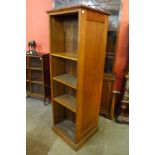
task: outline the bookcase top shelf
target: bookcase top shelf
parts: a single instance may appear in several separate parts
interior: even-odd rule
[[[51,14],[51,13],[60,12],[64,10],[66,11],[67,10],[72,10],[73,8],[73,10],[81,8],[84,9],[86,9],[99,12],[103,13],[107,15],[108,15],[112,14],[106,11],[103,11],[103,10],[90,7],[85,5],[79,4],[77,5],[68,6],[61,8],[56,8],[51,10],[47,10],[46,13]]]

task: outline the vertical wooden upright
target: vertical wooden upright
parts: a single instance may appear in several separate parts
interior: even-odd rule
[[[108,17],[109,13],[105,12],[81,5],[75,6],[52,10],[47,12],[49,16],[50,48],[50,60],[52,97],[53,115],[53,130],[58,134],[75,150],[79,149],[82,144],[98,129],[98,118],[100,105],[102,86],[106,44],[107,37]]]

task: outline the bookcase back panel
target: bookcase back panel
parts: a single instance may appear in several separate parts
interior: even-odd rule
[[[75,123],[76,117],[75,113],[74,113],[61,105],[54,101],[53,103],[54,105],[54,123],[56,127],[60,130],[65,133],[65,135],[69,137],[72,141],[75,141]]]
[[[77,62],[71,60],[67,60],[62,58],[54,57],[52,57],[52,73],[53,77],[58,75],[65,74],[69,74],[75,76],[77,75]]]
[[[64,22],[65,36],[65,51],[68,52],[77,52],[78,38],[78,21],[77,16],[73,15],[68,17],[67,17]]]
[[[78,13],[73,13],[75,14],[65,15],[61,15],[53,16],[51,20],[52,34],[52,44],[51,49],[52,47],[52,53],[65,52],[74,53],[74,52],[76,53],[78,49],[77,50],[78,46]]]
[[[53,81],[53,89],[54,87],[53,92],[53,97],[61,96],[62,95],[66,94],[71,96],[76,97],[76,90],[73,89],[67,86],[65,86],[65,85],[60,83],[56,81]]]
[[[54,100],[53,102],[54,110],[53,108],[54,112],[54,124],[56,124],[64,120],[65,118],[65,107],[64,107],[56,102]]]

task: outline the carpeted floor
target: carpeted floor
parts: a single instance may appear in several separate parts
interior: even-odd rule
[[[27,125],[26,140],[26,145],[27,155],[128,155],[129,153],[129,127],[128,125],[118,124],[110,120],[106,119],[103,117],[99,117],[99,128],[98,132],[87,141],[80,150],[76,152],[71,149],[65,142],[54,133],[51,129],[52,118],[51,113],[51,105],[44,106],[42,100],[39,100],[31,98],[27,98],[26,101],[27,101],[26,106],[27,115],[26,119]]]

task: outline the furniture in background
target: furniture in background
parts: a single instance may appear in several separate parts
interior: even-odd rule
[[[115,113],[113,112],[112,111],[112,99],[114,98],[113,89],[115,79],[113,75],[113,77],[109,76],[107,75],[109,74],[103,74],[105,75],[103,79],[102,93],[101,100],[100,111],[100,115],[104,116],[108,118],[111,118],[111,114]]]
[[[122,97],[120,103],[118,116],[116,117],[116,121],[122,123],[129,123],[129,74],[126,74],[124,78],[123,86]]]
[[[46,105],[47,101],[50,101],[50,79],[49,62],[49,54],[38,54],[36,55],[26,54],[26,90],[27,96],[36,97],[44,100],[44,105]]]
[[[114,90],[115,76],[114,70],[115,66],[115,60],[117,55],[116,51],[117,45],[117,38],[119,34],[118,29],[119,24],[120,8],[120,3],[121,2],[117,1],[117,4],[107,4],[110,6],[108,10],[111,14],[109,17],[108,24],[107,42],[106,47],[106,51],[105,62],[104,71],[103,84],[102,95],[100,111],[100,115],[104,116],[108,118],[113,119],[115,115],[115,104],[117,96],[119,93]]]
[[[86,6],[80,5],[75,5],[77,6],[63,8],[59,9],[55,9],[47,12],[49,16],[50,48],[50,59],[52,92],[53,120],[53,124],[52,129],[66,141],[74,150],[78,150],[83,143],[94,133],[98,130],[98,120],[100,104],[101,100],[101,96],[103,77],[103,71],[107,37],[108,17],[109,14]]]

